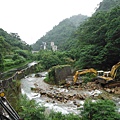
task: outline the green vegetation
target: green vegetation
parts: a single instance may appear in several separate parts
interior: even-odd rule
[[[60,112],[55,113],[57,112],[50,112],[49,116],[47,117],[50,117],[46,120],[81,120],[79,116],[77,115],[69,114],[65,115]]]
[[[32,47],[38,50],[40,49],[38,48],[42,42],[47,42],[47,45],[51,45],[50,44],[51,40],[57,45],[59,50],[55,52],[50,51],[50,50],[50,46],[46,46],[49,50],[44,50],[46,51],[41,50],[37,53],[33,55],[31,52],[31,47],[28,45],[23,41],[22,41],[17,33],[13,33],[9,34],[0,28],[0,51],[2,51],[0,54],[1,57],[0,60],[1,71],[5,71],[11,69],[11,67],[16,67],[16,65],[25,63],[27,61],[31,60],[35,60],[40,61],[41,67],[39,67],[43,70],[45,70],[57,65],[68,64],[72,65],[73,67],[77,69],[90,68],[92,67],[96,69],[101,69],[105,70],[109,69],[120,60],[120,48],[119,50],[120,42],[120,21],[120,6],[118,6],[119,1],[117,0],[110,0],[108,5],[107,2],[109,1],[103,0],[103,2],[99,4],[101,5],[100,6],[97,10],[98,10],[92,17],[88,18],[85,16],[80,15],[76,16],[72,16],[71,18],[67,19],[66,19],[61,22],[50,31],[44,36],[35,43]],[[107,6],[105,5],[109,6],[105,11],[103,6]]]
[[[70,39],[67,44],[67,49],[71,55],[71,59],[72,57],[76,61],[74,66],[77,68],[90,68],[92,67],[96,69],[101,69],[105,70],[109,69],[120,60],[120,48],[119,50],[120,42],[120,15],[120,7],[118,6],[109,11],[110,12],[99,12],[95,14],[80,26],[76,32]],[[73,45],[70,44],[73,43]]]
[[[36,43],[32,45],[33,50],[37,50],[38,52],[43,46],[43,42],[46,42],[47,44],[47,48],[50,49],[51,49],[50,43],[52,42],[56,43],[54,44],[57,45],[59,50],[64,50],[65,46],[64,45],[65,43],[71,35],[71,33],[72,35],[74,31],[75,32],[77,28],[80,24],[87,19],[87,16],[82,15],[78,14],[80,15],[73,16],[62,21],[56,26],[52,27],[54,28],[48,32],[47,33],[47,34],[39,39]],[[40,47],[41,45],[41,48]]]
[[[46,110],[45,112],[45,107],[44,107],[38,103],[37,103],[33,100],[29,100],[26,96],[22,96],[19,102],[18,103],[17,111],[19,111],[19,115],[22,116],[20,117],[25,119],[23,120],[80,120],[80,117],[76,115],[71,114],[65,115],[64,116],[61,112],[57,112],[57,113],[53,111],[50,111],[49,114]]]
[[[34,54],[35,58],[35,60],[39,61],[41,65],[43,68],[43,70],[47,70],[54,66],[58,65],[62,65],[67,64],[72,65],[74,62],[69,56],[66,52],[60,52],[58,51],[54,52],[47,50],[40,50],[38,53]]]
[[[120,1],[118,0],[103,0],[100,4],[99,8],[95,11],[97,12],[102,11],[108,11],[115,7],[116,6],[120,5]]]
[[[84,107],[82,113],[81,111],[82,119],[85,120],[119,120],[120,118],[120,114],[116,112],[117,108],[116,110],[116,106],[114,102],[109,100],[99,100],[95,102],[93,102],[90,100],[86,100],[84,104]]]
[[[24,97],[21,97],[20,101],[18,103],[18,108],[17,108],[19,112],[19,115],[23,118],[25,119],[23,120],[46,120],[45,117],[44,113],[45,111],[45,107],[38,105],[40,104],[35,103],[35,101],[33,100],[29,100],[26,96],[22,96]]]
[[[92,82],[92,80],[97,76],[92,73],[87,73],[83,75],[80,75],[80,76],[82,79],[84,83]]]
[[[17,33],[12,33],[8,34],[7,32],[2,29],[0,29],[0,71],[3,72],[11,69],[14,68],[18,67],[25,64],[29,61],[30,61],[32,57],[31,49],[32,48],[28,45],[23,41],[22,41]]]
[[[117,110],[116,106],[113,101],[107,100],[99,100],[95,102],[93,102],[89,99],[88,99],[85,101],[83,109],[80,109],[80,115],[67,114],[63,114],[60,112],[48,111],[50,112],[44,111],[47,109],[41,105],[33,100],[28,100],[26,96],[22,96],[17,107],[17,111],[19,111],[19,115],[26,120],[44,120],[119,120],[120,118],[120,114],[115,110]]]
[[[99,70],[99,69],[108,70],[115,64],[120,60],[120,48],[119,50],[120,42],[120,14],[120,1],[118,0],[113,0],[107,1],[109,0],[103,0],[103,2],[101,2],[99,7],[96,11],[92,16],[92,17],[86,19],[85,17],[84,21],[81,17],[82,20],[80,24],[76,26],[74,30],[71,30],[70,26],[74,25],[70,23],[72,19],[77,20],[72,17],[70,19],[66,19],[61,22],[60,23],[60,24],[56,26],[44,36],[35,43],[32,47],[37,49],[38,50],[37,44],[39,47],[41,43],[46,41],[47,45],[50,44],[51,40],[56,44],[54,45],[58,45],[58,50],[60,51],[64,51],[64,55],[66,55],[68,59],[74,61],[73,67],[77,69],[90,68],[92,67]],[[55,57],[56,55],[54,53],[55,61],[50,59],[52,66],[56,65],[56,62],[60,61]],[[50,68],[49,63],[47,67],[46,65],[46,68]],[[75,21],[72,21],[72,23],[75,23]],[[104,7],[105,8],[107,9],[105,11]],[[49,48],[48,45],[47,48]],[[47,63],[45,60],[44,63],[46,62]],[[74,28],[73,26],[71,27]],[[67,34],[70,33],[69,35]]]
[[[4,69],[4,63],[3,65],[4,61],[3,63],[3,57],[1,53],[0,54],[0,69],[2,73]]]

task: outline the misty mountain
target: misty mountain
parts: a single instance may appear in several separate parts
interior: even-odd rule
[[[68,40],[71,35],[72,34],[74,33],[79,25],[83,23],[83,21],[84,21],[89,17],[80,14],[78,15],[76,15],[69,18],[65,19],[62,21],[57,25],[53,27],[53,29],[46,33],[46,35],[40,38],[36,43],[32,45],[33,50],[40,50],[43,44],[43,42],[46,42],[47,49],[51,49],[50,44],[52,42],[54,42],[55,45],[57,45],[59,50],[61,50],[63,45],[64,45],[64,43]]]
[[[104,11],[108,11],[117,6],[120,6],[120,0],[102,0],[104,1],[100,2],[98,9],[97,8],[96,12]]]

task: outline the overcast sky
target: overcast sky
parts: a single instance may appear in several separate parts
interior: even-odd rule
[[[19,33],[18,34],[22,40],[29,44],[35,43],[35,42],[53,28],[54,26],[59,24],[59,22],[66,18],[68,18],[74,15],[76,15],[80,14],[90,16],[94,13],[95,9],[102,0],[0,0],[0,27],[9,33],[11,32],[15,33]]]

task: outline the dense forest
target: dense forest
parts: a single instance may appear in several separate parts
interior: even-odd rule
[[[66,45],[66,49],[70,52],[72,58],[76,60],[76,66],[80,67],[78,68],[96,67],[94,68],[104,69],[109,68],[120,60],[120,48],[119,50],[120,42],[120,6],[118,6],[107,12],[98,12],[95,14],[80,26],[79,27],[75,34],[71,37]]]
[[[100,4],[98,8],[97,7],[96,12],[103,11],[108,11],[115,7],[120,5],[120,1],[118,0],[102,0],[104,1],[100,2]]]

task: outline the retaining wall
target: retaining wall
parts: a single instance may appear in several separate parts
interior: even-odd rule
[[[39,65],[39,63],[35,64],[31,66],[27,67],[26,68],[19,71],[16,71],[13,76],[8,78],[4,80],[0,80],[0,89],[8,89],[10,86],[10,88],[14,87],[13,84],[14,79],[15,80],[19,80],[23,78],[27,75],[33,73],[36,69],[37,65]]]

